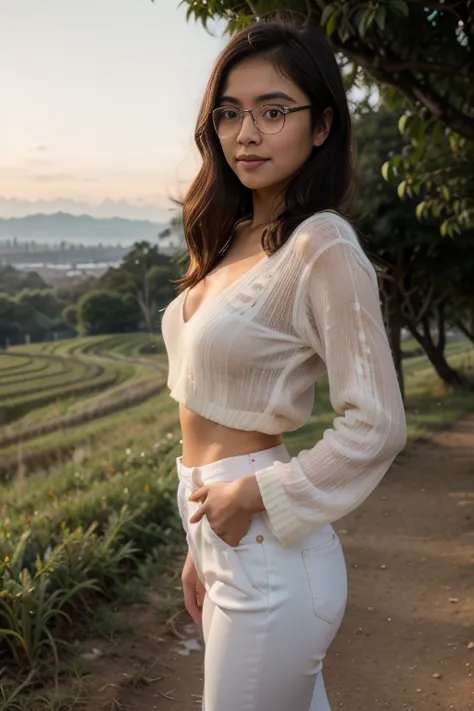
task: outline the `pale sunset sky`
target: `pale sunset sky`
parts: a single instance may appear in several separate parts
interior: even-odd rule
[[[22,201],[69,199],[95,204],[107,199],[170,206],[169,194],[182,195],[199,167],[199,155],[194,145],[193,132],[202,94],[214,61],[229,37],[223,35],[224,23],[209,24],[213,37],[193,20],[185,21],[186,4],[178,7],[178,0],[68,0],[0,0],[0,198],[16,198]]]

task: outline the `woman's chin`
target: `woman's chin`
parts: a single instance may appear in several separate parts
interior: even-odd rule
[[[247,176],[237,175],[240,181],[246,188],[254,190],[260,189],[259,190],[268,188],[275,184],[278,184],[279,181],[271,180],[256,176]]]

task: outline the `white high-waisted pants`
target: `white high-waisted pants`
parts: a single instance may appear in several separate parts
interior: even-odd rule
[[[226,544],[212,529],[205,514],[199,522],[189,524],[189,519],[201,504],[187,500],[192,491],[204,484],[219,481],[231,481],[273,464],[274,460],[289,461],[291,457],[285,446],[281,444],[261,451],[225,458],[200,467],[183,467],[181,455],[176,460],[179,479],[178,498],[179,511],[188,528],[187,540],[199,577],[206,589],[202,612],[203,634],[205,645],[203,711],[330,711],[322,674],[323,659],[341,624],[347,600],[347,571],[341,543],[332,526],[328,524],[291,546],[285,547],[273,533],[265,511],[255,513],[248,532],[236,547]]]

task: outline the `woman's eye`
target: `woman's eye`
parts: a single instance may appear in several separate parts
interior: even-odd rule
[[[283,112],[281,108],[277,107],[270,107],[264,111],[264,116],[265,118],[277,120],[282,118],[284,112]]]
[[[233,120],[237,118],[237,112],[231,109],[227,109],[222,112],[222,117],[226,120]]]

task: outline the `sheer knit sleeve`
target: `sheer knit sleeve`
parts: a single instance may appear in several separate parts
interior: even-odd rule
[[[394,459],[406,444],[406,419],[395,369],[382,318],[375,270],[363,251],[350,224],[341,218],[337,221],[316,219],[306,228],[298,247],[305,264],[296,310],[298,332],[320,356],[326,365],[332,407],[337,414],[332,426],[311,449],[301,451],[287,463],[275,461],[273,465],[257,471],[256,478],[271,528],[283,545],[288,546],[319,528],[344,516],[364,501],[380,481]]]

